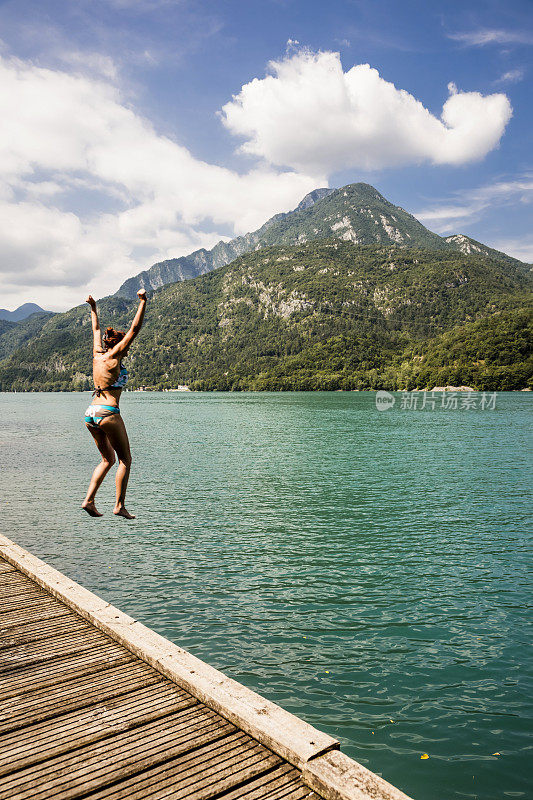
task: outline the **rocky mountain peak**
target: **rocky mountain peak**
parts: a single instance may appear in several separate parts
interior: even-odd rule
[[[310,207],[320,200],[330,195],[337,190],[333,188],[319,188],[307,193],[294,210],[295,211],[301,211]]]
[[[128,280],[118,290],[117,295],[133,299],[141,286],[150,292],[168,283],[189,279],[226,265],[243,254],[266,247],[285,245],[292,246],[327,238],[335,238],[357,245],[393,245],[400,248],[421,248],[434,251],[451,249],[472,255],[479,254],[506,258],[517,266],[519,262],[496,252],[465,236],[457,235],[445,239],[429,230],[411,214],[387,200],[376,188],[362,181],[335,189],[322,187],[309,192],[293,211],[278,213],[268,220],[257,230],[235,238],[228,242],[220,242],[209,251],[202,249],[188,255],[155,264],[151,268]]]

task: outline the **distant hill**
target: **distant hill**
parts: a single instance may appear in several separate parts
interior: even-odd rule
[[[531,271],[533,268],[531,264],[527,264],[504,253],[489,247],[463,234],[455,234],[445,238],[445,241],[452,247],[464,254],[482,255],[502,262],[506,262],[516,267],[525,271]]]
[[[150,299],[144,328],[132,348],[128,361],[132,387],[172,388],[182,383],[198,389],[238,390],[251,389],[299,389],[408,388],[452,384],[490,390],[523,388],[532,382],[533,368],[526,323],[532,317],[531,278],[507,262],[477,254],[462,254],[443,241],[441,248],[406,247],[401,243],[358,244],[347,240],[327,239],[264,248],[244,254],[227,265],[196,278],[162,287]],[[39,333],[0,362],[0,389],[35,390],[89,389],[91,385],[91,334],[88,308],[81,306],[46,320]],[[124,327],[130,322],[137,303],[118,297],[109,297],[98,303],[102,324]],[[389,217],[403,237],[423,232],[390,209]],[[351,221],[342,230],[357,236]]]
[[[55,316],[52,312],[43,312],[35,312],[18,322],[0,320],[0,360],[7,357],[13,352],[40,334],[43,327],[47,321]]]
[[[140,288],[152,291],[170,283],[190,279],[224,266],[245,253],[271,246],[303,244],[314,240],[334,237],[360,245],[384,244],[393,243],[401,247],[419,247],[430,250],[458,250],[462,252],[482,253],[490,257],[494,254],[516,266],[521,265],[526,272],[530,267],[461,235],[443,238],[425,228],[415,217],[387,200],[371,184],[355,183],[336,189],[321,188],[307,194],[293,211],[277,214],[257,230],[227,242],[220,241],[212,250],[200,249],[186,256],[160,262],[126,281],[116,292],[117,296],[133,299]]]
[[[10,311],[6,309],[0,309],[0,320],[6,320],[14,322],[18,322],[25,319],[32,314],[37,312],[41,312],[45,311],[41,307],[34,303],[25,303],[17,308],[15,311]],[[49,311],[44,313],[50,313]]]

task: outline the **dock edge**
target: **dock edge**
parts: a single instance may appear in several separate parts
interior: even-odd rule
[[[13,566],[97,628],[229,721],[300,770],[305,783],[327,800],[411,800],[407,795],[339,750],[339,742],[279,706],[240,684],[150,629],[67,577],[0,533],[0,556]]]

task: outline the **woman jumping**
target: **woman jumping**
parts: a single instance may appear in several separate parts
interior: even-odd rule
[[[116,476],[116,502],[113,514],[130,519],[136,518],[125,508],[125,498],[131,463],[131,456],[128,436],[119,408],[119,399],[128,377],[127,368],[120,363],[126,355],[131,344],[141,329],[144,317],[147,299],[145,290],[140,290],[137,294],[141,300],[133,322],[127,333],[108,327],[102,337],[100,330],[95,301],[90,295],[86,301],[91,309],[93,340],[93,376],[95,388],[93,395],[100,399],[100,404],[93,404],[85,411],[85,423],[93,437],[103,460],[95,469],[82,507],[90,516],[98,517],[104,516],[95,508],[95,496],[105,476],[115,462],[115,451],[119,460]]]

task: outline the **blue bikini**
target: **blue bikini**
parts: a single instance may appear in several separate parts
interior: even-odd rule
[[[121,364],[119,374],[117,379],[113,385],[108,388],[122,388],[126,385],[128,378],[128,372],[126,367]]]
[[[86,424],[90,427],[99,427],[102,419],[115,414],[120,414],[119,408],[115,406],[99,405],[91,405],[86,410],[84,419]]]
[[[120,410],[117,406],[99,405],[90,405],[85,412],[85,423],[90,427],[96,428],[100,426],[102,419],[115,414],[120,414]],[[114,389],[118,388],[122,389],[126,385],[128,378],[128,372],[126,367],[121,364],[120,371],[117,380],[110,386],[105,388]],[[93,392],[93,396],[99,397],[101,392],[106,390],[99,387]]]

